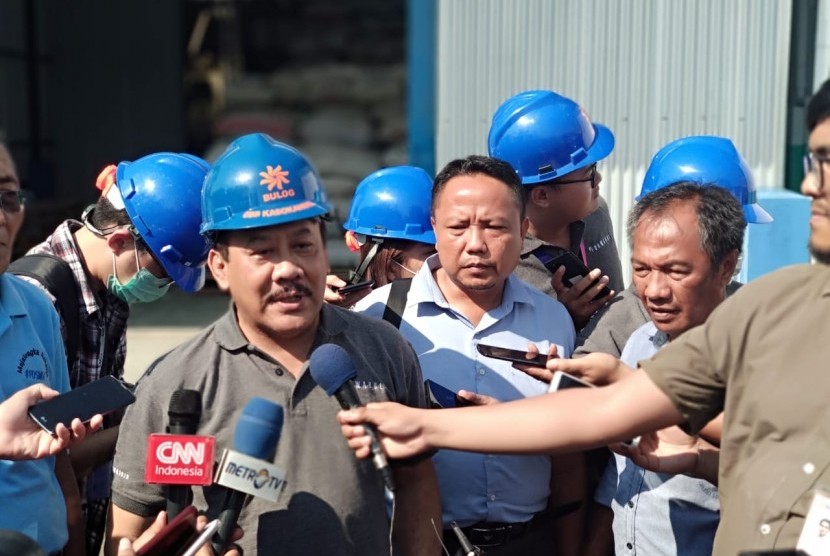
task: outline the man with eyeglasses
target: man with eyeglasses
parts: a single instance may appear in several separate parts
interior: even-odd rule
[[[598,192],[602,177],[597,170],[597,163],[607,157],[614,149],[614,136],[607,127],[592,122],[582,107],[572,100],[552,91],[535,90],[522,92],[504,101],[494,114],[488,138],[489,155],[510,163],[521,178],[527,197],[527,215],[530,225],[522,247],[521,261],[516,271],[518,277],[563,303],[571,315],[577,330],[582,328],[592,314],[613,296],[613,291],[623,288],[621,265],[617,251],[607,207]],[[547,268],[545,263],[568,251],[592,269],[587,279],[571,284],[564,278],[564,268]],[[613,290],[608,295],[598,295],[606,285]]]
[[[74,282],[69,289],[58,292],[49,289],[41,280],[25,274],[21,263],[32,258],[26,257],[12,264],[12,270],[42,289],[58,309],[65,346],[77,346],[75,352],[66,354],[71,387],[75,388],[109,375],[122,378],[126,353],[126,330],[130,304],[160,300],[174,281],[183,291],[196,292],[203,286],[208,245],[199,233],[201,186],[209,168],[207,162],[189,154],[155,153],[133,161],[109,166],[100,173],[96,186],[102,192],[99,200],[84,211],[80,221],[71,219],[64,222],[42,243],[31,249],[28,254],[53,257],[69,266],[63,278]],[[71,452],[73,468],[83,490],[87,553],[98,554],[105,529],[111,479],[111,462],[118,434],[117,417],[106,419],[105,429]],[[72,297],[69,303],[59,297]]]
[[[830,181],[830,80],[827,80],[809,102],[807,114],[807,124],[810,131],[808,142],[808,153],[804,156],[805,181],[802,185],[802,190],[805,194],[815,198],[814,194],[822,194]]]
[[[19,391],[39,383],[62,394],[70,388],[58,317],[48,300],[35,288],[8,272],[14,241],[24,219],[23,197],[14,164],[6,147],[0,142],[0,358],[4,363],[0,379],[0,401],[6,401]],[[64,450],[53,456],[38,460],[20,461],[0,460],[0,498],[4,506],[0,514],[0,530],[18,531],[32,538],[48,553],[59,553],[68,543],[67,511],[81,508],[69,458]],[[83,554],[82,550],[68,553]]]

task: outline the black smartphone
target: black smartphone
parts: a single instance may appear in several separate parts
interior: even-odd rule
[[[550,257],[544,252],[533,253],[552,274],[561,266],[565,266],[565,273],[563,277],[563,282],[570,287],[574,286],[578,282],[585,276],[589,274],[590,270],[579,258],[569,251],[567,251],[555,257]],[[595,297],[595,299],[604,297],[611,293],[610,289],[606,284]],[[600,279],[597,279],[590,285],[592,286]]]
[[[78,418],[83,422],[87,422],[96,414],[107,414],[131,404],[135,401],[135,396],[122,382],[111,376],[106,376],[51,399],[37,404],[29,408],[29,415],[47,432],[54,435],[54,430],[58,423],[62,423],[68,427],[74,418]]]
[[[525,351],[511,349],[478,343],[477,350],[486,357],[504,360],[516,363],[540,367],[545,367],[548,359],[547,354],[540,354],[532,355]]]
[[[367,288],[371,288],[375,284],[374,280],[366,280],[352,284],[348,284],[344,286],[337,288],[333,288],[335,292],[344,295],[349,294],[349,293]]]
[[[186,507],[161,530],[154,536],[140,549],[136,551],[136,556],[175,556],[184,552],[198,535],[196,523],[198,513],[195,507],[191,505]]]
[[[469,401],[458,397],[457,393],[431,380],[427,379],[424,384],[427,402],[430,408],[434,409],[460,407],[472,405]]]

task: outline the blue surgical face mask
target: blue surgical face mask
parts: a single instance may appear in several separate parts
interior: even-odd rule
[[[149,303],[161,298],[166,294],[172,282],[169,278],[158,278],[145,268],[141,267],[136,248],[136,265],[138,272],[123,285],[117,278],[115,255],[113,253],[113,273],[108,278],[107,287],[112,294],[129,304],[138,303]]]

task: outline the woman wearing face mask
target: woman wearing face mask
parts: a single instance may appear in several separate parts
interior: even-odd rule
[[[49,255],[66,263],[74,280],[75,302],[66,303],[35,278],[21,276],[42,289],[52,298],[60,315],[64,345],[77,345],[76,353],[66,353],[71,387],[75,388],[108,375],[122,378],[126,351],[126,328],[130,304],[155,301],[166,293],[173,282],[186,292],[196,292],[204,285],[205,273],[204,266],[209,246],[199,233],[201,218],[201,185],[210,167],[204,160],[188,154],[158,153],[105,168],[99,176],[96,184],[101,193],[99,200],[84,211],[81,221],[68,220],[59,225],[52,235],[27,253]],[[86,523],[86,554],[98,554],[103,536],[111,475],[110,465],[119,429],[111,418],[99,434],[73,449],[71,455],[74,471],[79,482]],[[68,306],[77,308],[78,314],[68,318],[63,313]],[[77,322],[79,330],[67,330],[66,322]]]
[[[401,278],[411,278],[421,267],[425,259],[435,252],[435,238],[430,219],[430,211],[432,180],[423,169],[410,166],[398,166],[383,169],[370,174],[357,187],[351,204],[349,216],[344,226],[346,230],[345,241],[350,250],[360,253],[360,260],[349,281],[350,285],[372,280],[376,288]],[[329,301],[347,305],[351,305],[370,292],[371,288],[367,287],[345,295],[332,296],[332,289],[347,283],[331,275],[328,281],[330,289],[326,296]]]

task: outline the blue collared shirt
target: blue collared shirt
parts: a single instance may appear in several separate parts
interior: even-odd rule
[[[37,383],[41,383],[62,393],[69,391],[69,379],[67,370],[65,350],[61,339],[59,318],[49,299],[35,287],[8,273],[1,273],[0,278],[0,359],[3,363],[0,379],[0,401],[4,401],[17,391]],[[33,539],[47,552],[59,551],[66,543],[68,535],[64,497],[54,472],[55,457],[22,461],[0,460],[0,498],[2,505],[0,512],[0,528],[22,532]]]
[[[403,314],[400,331],[410,342],[418,355],[424,377],[454,391],[462,389],[493,397],[500,401],[509,401],[546,393],[547,385],[512,367],[510,362],[484,357],[475,349],[478,342],[526,351],[528,342],[535,343],[541,352],[546,352],[552,344],[557,345],[560,356],[568,357],[573,349],[575,334],[572,320],[563,305],[511,275],[506,282],[501,304],[485,314],[476,326],[449,305],[431,274],[441,265],[437,257],[432,255],[413,279]],[[549,456],[511,456],[469,453],[451,450],[440,450],[434,458],[439,483],[444,525],[455,519],[462,527],[481,521],[514,523],[526,521],[546,507],[549,494],[550,460]],[[389,295],[389,285],[375,291],[356,305],[355,310],[381,318]]]
[[[614,454],[595,493],[595,501],[611,508],[614,514],[613,527],[616,556],[640,555],[651,556],[656,555],[711,556],[720,514],[717,488],[707,481],[683,475],[662,474],[644,470],[626,458]],[[637,329],[626,343],[620,359],[629,366],[636,367],[639,360],[650,358],[669,340],[651,321]]]

